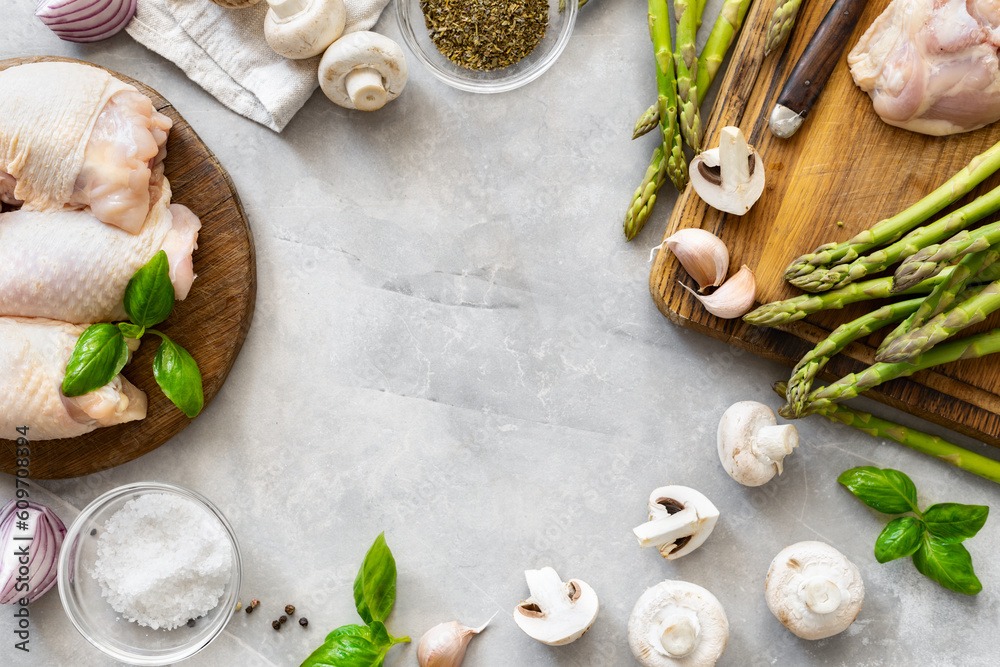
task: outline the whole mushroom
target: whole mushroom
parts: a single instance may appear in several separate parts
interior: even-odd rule
[[[766,578],[765,593],[767,605],[776,618],[791,632],[801,638],[812,640],[825,638],[840,633],[853,623],[861,609],[864,596],[864,586],[858,568],[834,547],[819,541],[803,541],[784,548],[772,561]]]
[[[292,59],[303,59],[318,55],[328,48],[343,32],[346,20],[346,11],[344,0],[267,0],[270,7],[265,17],[264,30],[265,39],[271,48],[280,55]]]
[[[598,598],[594,590],[585,582],[575,579],[563,582],[553,568],[545,567],[538,570],[526,570],[525,575],[531,595],[514,609],[513,617],[517,625],[529,636],[543,643],[556,646],[571,643],[583,635],[595,621],[599,608]]]
[[[711,533],[719,516],[719,511],[710,500],[698,491],[684,486],[673,485],[656,488],[648,499],[649,521],[635,528],[633,532],[642,548],[656,547],[664,558],[672,560],[685,556],[701,546]]]
[[[798,434],[795,426],[788,424],[778,425],[774,412],[768,406],[752,401],[743,401],[730,406],[723,415],[718,428],[718,452],[723,466],[728,474],[739,483],[748,486],[759,486],[770,480],[776,473],[780,474],[783,469],[782,459],[798,446]]]
[[[326,51],[320,63],[319,72],[320,85],[327,97],[340,106],[367,111],[377,110],[398,96],[404,88],[407,80],[407,67],[403,51],[392,39],[373,32],[361,31],[348,34],[335,41]]]
[[[679,580],[666,580],[647,590],[638,600],[631,614],[628,624],[629,646],[637,660],[646,667],[709,667],[715,664],[725,650],[729,634],[728,620],[721,604],[715,596],[700,586]]]

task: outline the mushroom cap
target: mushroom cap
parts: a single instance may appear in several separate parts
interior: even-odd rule
[[[672,485],[657,488],[652,491],[647,504],[650,522],[638,527],[634,531],[642,546],[651,546],[655,544],[663,557],[672,560],[685,556],[701,546],[712,532],[719,516],[719,511],[708,498],[696,490],[686,486]],[[683,533],[680,537],[661,543],[655,540],[656,534],[663,534],[666,529],[673,534]],[[651,543],[643,544],[646,539],[651,539]],[[673,517],[674,521],[661,521]]]
[[[571,643],[583,635],[593,625],[600,607],[596,593],[586,582],[575,579],[563,582],[553,568],[546,567],[539,570],[528,570],[524,572],[532,596],[514,608],[513,617],[517,625],[532,638],[543,643],[556,646]]]
[[[728,474],[736,481],[746,486],[759,486],[767,482],[777,473],[781,471],[781,457],[771,458],[754,448],[759,432],[768,427],[773,427],[772,433],[780,440],[787,440],[788,452],[799,443],[795,426],[787,425],[777,428],[777,420],[773,411],[766,405],[753,401],[741,401],[730,406],[722,416],[718,429],[718,451],[721,463]]]
[[[264,24],[264,33],[266,41],[273,50],[286,58],[295,59],[302,59],[319,55],[341,36],[346,22],[346,8],[343,0],[302,0],[304,8],[284,18],[278,15],[273,7],[268,10]]]
[[[760,197],[764,189],[765,181],[765,171],[763,162],[758,153],[751,147],[747,145],[739,128],[730,126],[723,128],[721,142],[728,143],[728,147],[717,147],[702,152],[693,158],[689,167],[689,175],[691,183],[698,195],[713,208],[740,216],[744,215]],[[749,177],[747,181],[728,188],[720,181],[724,174],[715,173],[727,169],[721,164],[724,158],[723,151],[728,149],[731,157],[732,150],[747,151]]]
[[[715,664],[726,648],[729,634],[728,620],[721,604],[713,594],[698,585],[678,580],[667,580],[650,588],[640,597],[632,611],[628,624],[629,646],[637,660],[646,667],[709,667]]]
[[[864,596],[864,585],[858,568],[834,547],[819,541],[803,541],[785,548],[775,556],[768,571],[765,588],[765,598],[772,613],[786,628],[799,637],[812,640],[825,638],[840,633],[853,623],[861,609]]]
[[[346,108],[356,108],[347,91],[346,81],[348,74],[354,70],[368,68],[375,70],[381,75],[387,102],[397,98],[404,88],[407,80],[407,65],[402,49],[391,39],[377,33],[366,31],[359,31],[342,36],[327,49],[320,63],[319,70],[319,81],[324,94],[335,103]]]

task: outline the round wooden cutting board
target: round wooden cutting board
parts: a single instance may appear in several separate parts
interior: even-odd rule
[[[151,99],[155,108],[174,121],[167,142],[165,172],[173,191],[172,202],[187,206],[203,221],[193,262],[197,276],[187,300],[177,302],[168,320],[156,327],[190,352],[202,372],[206,409],[223,384],[243,344],[253,316],[256,292],[256,264],[252,234],[231,178],[190,126],[163,97],[150,87],[108,69],[116,77],[134,86]],[[191,422],[161,392],[152,375],[152,364],[159,338],[145,335],[140,348],[122,374],[149,396],[148,413],[144,420],[96,430],[72,439],[31,441],[30,423],[27,437],[30,443],[29,477],[37,479],[67,478],[97,472],[132,460],[162,445]],[[14,474],[17,468],[14,441],[0,439],[0,471]],[[45,61],[82,62],[64,58],[42,56],[0,60],[0,70],[21,64]]]

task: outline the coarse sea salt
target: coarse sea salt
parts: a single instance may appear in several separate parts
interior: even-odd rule
[[[93,576],[100,584],[103,596],[117,612],[127,619],[151,628],[171,630],[203,615],[218,605],[231,574],[233,556],[231,544],[215,517],[191,500],[171,494],[146,494],[130,500],[109,518],[99,539]]]

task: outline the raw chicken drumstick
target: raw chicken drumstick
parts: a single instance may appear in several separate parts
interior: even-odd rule
[[[88,207],[99,220],[137,234],[155,198],[155,189],[162,178],[166,139],[173,121],[155,110],[149,98],[99,68],[74,63],[44,62],[17,66],[0,71],[0,202],[23,206],[25,210],[46,211]]]

